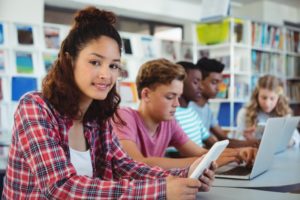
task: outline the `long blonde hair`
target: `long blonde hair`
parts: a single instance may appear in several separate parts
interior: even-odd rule
[[[257,115],[261,108],[260,107],[258,101],[259,90],[262,89],[266,89],[272,91],[274,91],[279,97],[277,103],[275,107],[271,113],[272,116],[285,116],[292,113],[292,111],[290,107],[289,108],[288,100],[284,94],[283,87],[283,82],[278,78],[274,76],[270,75],[266,75],[259,78],[257,85],[252,94],[249,105],[246,108],[246,127],[250,127],[257,124]]]

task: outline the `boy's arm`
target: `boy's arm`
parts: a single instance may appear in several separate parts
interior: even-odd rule
[[[247,147],[258,147],[259,143],[259,141],[257,140],[246,140],[248,141],[234,139],[230,139],[226,136],[224,132],[219,125],[218,125],[211,128],[211,132],[216,136],[217,140],[217,141],[222,140],[229,139],[229,143],[228,147],[232,148]]]
[[[204,155],[206,152],[207,154],[207,149],[203,148],[199,146],[191,140],[188,140],[186,143],[177,148],[177,149],[180,153],[181,156],[186,157],[191,157],[193,156],[198,157]]]
[[[185,168],[190,166],[199,156],[197,157],[183,158],[177,158],[155,157],[144,157],[139,150],[137,146],[133,141],[127,140],[120,140],[121,145],[127,154],[135,160],[141,162],[145,163],[150,166],[158,166],[164,169],[179,168]]]

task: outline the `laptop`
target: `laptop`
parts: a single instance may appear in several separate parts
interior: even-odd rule
[[[282,127],[284,127],[285,122],[286,118],[284,117],[277,117],[275,118],[270,118],[267,120],[258,151],[257,152],[256,158],[252,167],[253,168],[248,168],[244,166],[234,166],[231,164],[224,166],[220,168],[216,171],[215,177],[219,178],[238,179],[250,180],[262,174],[268,170],[271,166],[275,151],[277,147],[278,141],[281,135]]]
[[[281,132],[280,140],[278,142],[277,149],[276,147],[275,154],[276,154],[280,153],[284,151],[288,148],[288,145],[293,134],[299,123],[300,119],[300,117],[284,117],[286,118],[284,127]]]

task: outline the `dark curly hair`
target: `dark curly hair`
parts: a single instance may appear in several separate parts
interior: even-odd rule
[[[114,13],[108,11],[100,10],[94,7],[88,7],[77,12],[74,18],[74,22],[69,33],[62,43],[57,59],[43,81],[42,86],[42,93],[45,98],[47,98],[54,107],[59,113],[73,119],[79,119],[83,116],[83,121],[88,121],[97,120],[100,124],[104,124],[106,120],[113,116],[120,102],[120,97],[116,91],[116,86],[113,87],[104,100],[93,100],[85,115],[80,117],[81,113],[79,106],[79,103],[81,92],[76,83],[74,77],[74,64],[80,52],[90,41],[95,40],[103,36],[107,36],[113,39],[117,42],[121,54],[122,43],[121,38],[114,26],[116,22],[116,17]]]
[[[201,71],[203,80],[209,76],[211,72],[212,73],[214,72],[217,73],[222,73],[222,72],[224,69],[225,65],[215,59],[212,59],[204,57],[200,59],[199,59],[196,65],[198,66]]]

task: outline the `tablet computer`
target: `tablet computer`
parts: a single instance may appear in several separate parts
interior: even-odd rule
[[[211,163],[217,159],[227,146],[229,144],[229,140],[222,140],[224,141],[219,141],[215,143],[214,144],[209,151],[205,154],[203,159],[200,162],[196,168],[192,173],[189,178],[193,178],[198,179],[202,174],[205,169],[210,167]]]

